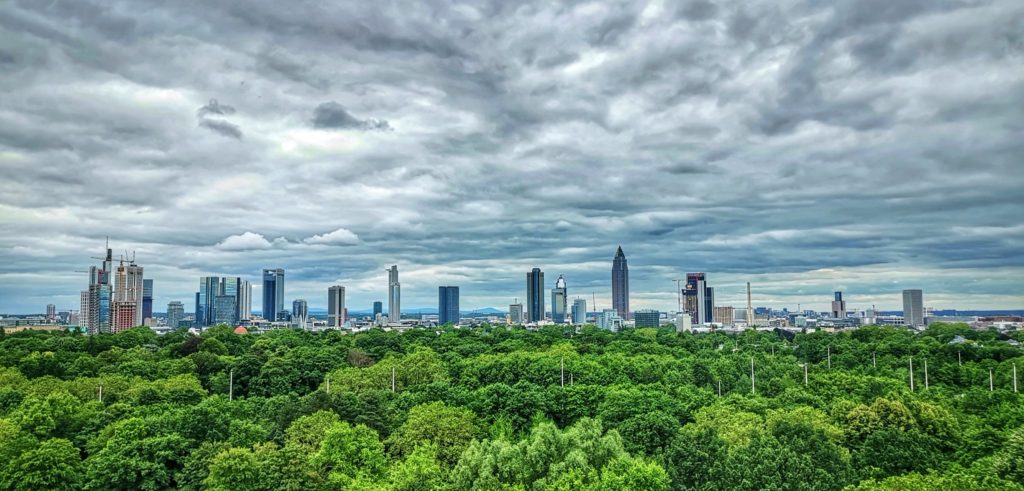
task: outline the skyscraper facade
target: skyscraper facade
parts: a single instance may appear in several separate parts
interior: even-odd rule
[[[308,302],[304,299],[295,299],[292,304],[292,319],[294,324],[298,327],[303,329],[307,329],[308,313]]]
[[[89,334],[109,333],[111,326],[111,303],[113,295],[111,282],[112,274],[112,251],[108,244],[106,248],[106,255],[100,267],[93,266],[89,267],[89,281],[88,288],[82,292],[81,299],[82,301],[80,319]]]
[[[923,292],[919,289],[905,289],[902,293],[903,301],[904,321],[904,325],[916,327],[924,326]]]
[[[57,317],[56,308],[55,304],[48,304],[46,307],[46,319],[51,322],[55,321]]]
[[[142,324],[142,315],[143,273],[143,268],[130,261],[127,265],[122,258],[116,270],[115,277],[114,293],[112,301],[112,307],[115,312],[111,332],[120,332]]]
[[[217,324],[225,324],[234,325],[250,317],[251,307],[251,286],[249,282],[237,277],[223,277],[211,276],[200,278],[199,289],[196,294],[196,304],[195,325],[202,327]]]
[[[168,303],[167,310],[166,325],[172,329],[176,329],[184,319],[185,313],[183,304],[179,301],[173,301]]]
[[[262,315],[264,319],[271,321],[276,321],[284,309],[284,270],[280,268],[275,269],[263,269]]]
[[[195,315],[195,324],[200,327],[212,325],[216,322],[214,313],[215,307],[216,297],[221,294],[222,283],[220,277],[214,276],[208,277],[201,277],[199,281],[199,287],[196,298]]]
[[[343,327],[346,321],[345,294],[345,286],[335,285],[328,288],[328,327],[335,328],[339,328]],[[381,302],[375,302],[379,304]]]
[[[147,319],[151,319],[153,316],[153,279],[143,279],[142,310],[142,319],[144,324]]]
[[[238,301],[238,320],[248,320],[251,318],[252,306],[252,291],[251,282],[244,280],[239,280]]]
[[[544,285],[544,273],[538,268],[533,268],[532,271],[527,273],[527,317],[530,322],[539,322],[545,318]]]
[[[636,328],[656,328],[660,326],[660,312],[656,310],[646,309],[641,309],[633,313],[634,317],[634,324]]]
[[[691,315],[691,320],[694,325],[698,325],[707,324],[713,322],[714,289],[706,286],[706,274],[702,272],[700,273],[687,273],[687,280],[685,288],[682,293],[685,299],[685,305],[686,309]]]
[[[559,324],[564,323],[567,311],[567,289],[564,277],[561,274],[556,281],[555,289],[554,287],[551,292],[551,307],[552,321]]]
[[[400,291],[399,272],[396,264],[387,270],[389,274],[389,314],[389,321],[395,323],[400,322],[401,318]]]
[[[216,293],[213,297],[212,311],[210,311],[211,325],[216,324],[233,325],[237,323],[237,313],[238,309],[237,300],[237,296],[232,294],[227,294],[222,290]]]
[[[520,325],[524,323],[524,309],[523,304],[519,303],[514,303],[509,305],[509,320],[511,324],[516,325]]]
[[[846,318],[846,304],[841,291],[834,291],[834,299],[831,304],[831,314],[832,318],[837,318],[839,319]]]
[[[382,302],[380,301],[374,301],[373,304],[373,320],[377,319],[377,316],[382,314]]]
[[[585,324],[587,311],[586,304],[586,299],[578,298],[574,300],[572,307],[572,323],[576,325],[581,325]]]
[[[460,320],[459,301],[459,286],[440,286],[438,299],[438,324],[443,325],[447,324],[458,325]]]
[[[613,259],[612,276],[612,306],[621,318],[625,319],[629,317],[629,283],[628,266],[627,261],[621,246],[619,246]]]

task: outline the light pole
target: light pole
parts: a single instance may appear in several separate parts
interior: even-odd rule
[[[234,370],[232,367],[229,372],[229,401],[233,401],[233,374]]]

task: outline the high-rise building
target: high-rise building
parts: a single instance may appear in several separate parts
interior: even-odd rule
[[[252,291],[251,282],[244,280],[240,280],[240,284],[238,294],[238,320],[247,320],[251,319],[252,305]]]
[[[335,285],[328,288],[328,327],[335,328],[342,328],[346,321],[345,292],[345,286]],[[380,302],[376,302],[378,305]]]
[[[834,299],[831,304],[831,317],[834,318],[841,319],[846,318],[846,304],[843,299],[841,291],[834,291]]]
[[[374,301],[373,304],[373,319],[377,319],[378,315],[381,315],[383,311],[382,310],[382,302],[380,301]]]
[[[586,299],[578,298],[574,300],[572,307],[572,323],[576,325],[582,325],[586,323],[586,316],[587,314]]]
[[[530,322],[539,322],[545,318],[544,285],[544,273],[538,268],[533,268],[532,271],[527,273],[527,317]]]
[[[199,283],[199,287],[196,298],[195,315],[195,325],[202,327],[212,325],[216,323],[215,316],[215,309],[216,297],[222,294],[222,282],[220,277],[214,276],[208,277],[201,277]]]
[[[919,289],[905,289],[902,293],[903,301],[904,321],[904,325],[916,327],[924,326],[923,292]]]
[[[523,304],[519,303],[514,303],[509,305],[509,319],[512,325],[520,325],[524,323],[524,311]]]
[[[660,313],[658,310],[646,309],[642,309],[633,312],[634,320],[634,324],[636,328],[656,328],[660,326]]]
[[[251,286],[249,282],[237,277],[222,277],[212,276],[200,278],[199,290],[196,294],[196,304],[195,325],[202,327],[217,324],[235,325],[251,316]]]
[[[702,273],[687,273],[687,280],[685,288],[682,293],[685,299],[685,308],[691,315],[692,323],[696,325],[707,324],[713,321],[714,289],[706,286],[706,274]]]
[[[604,309],[601,313],[597,315],[597,323],[599,328],[612,331],[613,332],[618,332],[623,324],[623,320],[615,309]]]
[[[227,294],[222,290],[214,295],[211,319],[211,325],[234,325],[237,323],[238,299],[237,295],[231,294]]]
[[[80,294],[79,325],[88,328],[90,315],[90,294],[89,290],[83,290]]]
[[[284,310],[284,269],[279,268],[275,269],[263,269],[262,314],[263,318],[270,321],[276,321],[280,317],[278,313]]]
[[[127,265],[122,258],[116,270],[114,292],[112,303],[114,314],[111,330],[113,332],[120,332],[142,324],[141,302],[143,291],[143,268],[130,261]]]
[[[179,301],[168,302],[167,309],[166,325],[172,329],[176,329],[184,319],[185,313],[183,304]]]
[[[552,321],[559,324],[564,323],[567,311],[567,291],[565,279],[562,275],[559,275],[555,287],[551,291],[551,307]]]
[[[387,270],[389,274],[389,310],[388,314],[390,323],[399,323],[401,319],[400,292],[399,272],[396,264],[391,267]]]
[[[46,307],[46,319],[51,322],[55,321],[57,317],[56,307],[55,304],[48,304]]]
[[[733,325],[735,321],[735,309],[730,306],[715,306],[713,317],[715,322],[724,326]]]
[[[292,304],[292,319],[295,325],[306,330],[308,317],[308,302],[304,299],[295,299]]]
[[[147,319],[151,319],[153,316],[153,279],[143,279],[142,310],[142,317],[143,323]]]
[[[458,325],[460,320],[459,299],[459,286],[439,286],[438,323],[440,325],[451,324]]]
[[[612,306],[618,313],[620,317],[624,319],[629,318],[629,285],[628,266],[627,261],[621,246],[619,246],[613,259],[612,276]]]

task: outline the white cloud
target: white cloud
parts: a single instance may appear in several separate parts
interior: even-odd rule
[[[225,250],[246,250],[267,249],[272,246],[271,242],[266,239],[263,235],[247,231],[243,234],[230,236],[226,238],[215,247]]]
[[[331,232],[306,238],[304,242],[308,244],[325,245],[353,245],[359,243],[359,238],[357,234],[345,228],[339,228]]]

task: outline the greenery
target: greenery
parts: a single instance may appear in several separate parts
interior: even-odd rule
[[[639,329],[613,333],[590,327],[551,326],[534,332],[505,326],[349,334],[279,330],[259,335],[234,333],[228,325],[211,328],[198,337],[182,330],[159,336],[144,327],[114,335],[26,332],[0,335],[0,490],[77,489],[102,490],[296,490],[359,489],[600,490],[638,489],[758,490],[762,489],[883,490],[1024,489],[1024,399],[1012,389],[1013,365],[1024,369],[1022,351],[998,339],[996,333],[973,331],[964,326],[937,324],[920,335],[901,328],[872,327],[839,333],[801,333],[790,341],[772,332],[678,334],[670,329]],[[912,356],[915,391],[909,385]],[[751,361],[757,382],[752,394]]]

